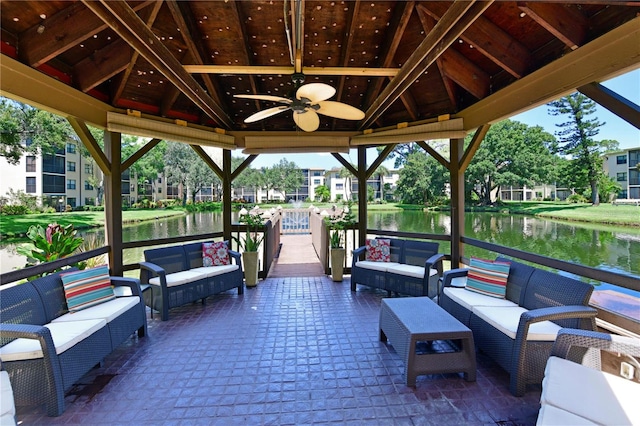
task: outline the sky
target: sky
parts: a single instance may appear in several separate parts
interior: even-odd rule
[[[596,113],[589,118],[595,118],[606,124],[599,128],[600,132],[594,139],[599,140],[609,139],[617,140],[621,149],[640,147],[640,130],[616,116],[600,105],[596,105]],[[317,167],[327,169],[343,166],[329,153],[316,153],[314,154],[261,154],[251,164],[252,168],[268,167],[280,161],[283,157],[290,161],[295,162],[298,167],[303,168]],[[608,88],[636,104],[640,106],[640,68],[628,73],[601,83]],[[539,125],[553,135],[558,129],[555,125],[568,117],[557,117],[549,115],[547,106],[543,105],[510,118],[532,126]],[[357,164],[357,150],[351,150],[349,154],[340,154],[353,164]],[[377,156],[376,149],[369,149],[367,153],[367,161],[370,165]],[[382,164],[389,169],[393,169],[393,161],[387,161]]]

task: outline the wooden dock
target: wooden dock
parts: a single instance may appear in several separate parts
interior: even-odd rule
[[[274,261],[270,269],[268,276],[269,278],[278,277],[311,277],[324,275],[324,269],[313,247],[311,234],[293,234],[289,235],[280,235],[281,247],[279,255]]]

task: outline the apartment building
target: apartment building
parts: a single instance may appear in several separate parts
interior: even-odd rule
[[[640,199],[640,147],[607,154],[604,158],[603,167],[606,173],[620,185],[621,189],[617,197],[619,199]]]

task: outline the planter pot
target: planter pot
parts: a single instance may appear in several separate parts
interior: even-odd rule
[[[332,281],[339,282],[343,280],[343,275],[345,255],[345,248],[331,248],[331,271]]]
[[[259,252],[243,252],[242,256],[245,279],[245,283],[247,287],[254,287],[258,284],[259,258]]]

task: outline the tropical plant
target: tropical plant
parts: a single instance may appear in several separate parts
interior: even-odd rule
[[[345,229],[349,226],[355,223],[355,215],[352,209],[352,202],[348,201],[344,207],[338,212],[336,206],[333,206],[331,215],[324,218],[324,220],[330,232],[329,241],[330,247],[333,249],[338,248],[342,248],[345,234]]]
[[[239,221],[246,224],[246,230],[244,239],[233,237],[243,251],[248,252],[257,252],[264,238],[264,234],[261,234],[257,231],[264,225],[263,220],[260,214],[241,211]]]
[[[39,225],[32,225],[27,232],[27,237],[32,241],[15,249],[18,253],[27,257],[26,267],[34,266],[41,263],[51,262],[72,255],[80,246],[83,242],[83,238],[76,236],[77,232],[71,223],[64,227],[56,223],[48,225],[46,229]],[[80,263],[76,263],[72,265],[83,269],[86,264]],[[40,277],[46,274],[40,274],[27,279],[32,280]],[[60,268],[52,272],[60,271]]]

